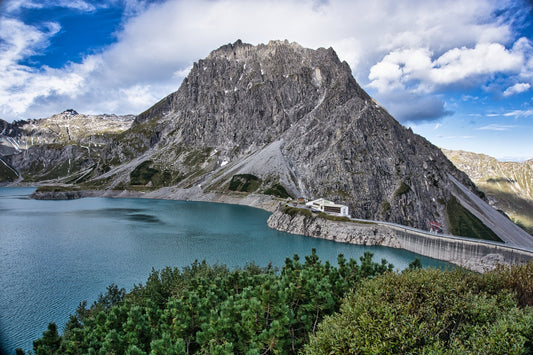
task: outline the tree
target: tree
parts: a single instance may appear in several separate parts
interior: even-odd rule
[[[485,291],[479,281],[479,276],[462,270],[444,271],[429,269],[417,269],[398,274],[387,273],[374,279],[365,280],[356,291],[349,294],[342,304],[340,312],[326,319],[320,326],[316,336],[312,337],[305,349],[309,354],[402,353],[530,353],[533,330],[533,311],[530,307],[518,308],[514,294],[501,290],[496,295]]]
[[[56,323],[52,322],[48,324],[48,329],[43,333],[43,337],[33,342],[33,348],[36,355],[46,355],[55,354],[59,348],[61,343],[61,338],[58,333]]]

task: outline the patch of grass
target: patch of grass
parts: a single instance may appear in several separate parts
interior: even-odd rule
[[[402,181],[400,185],[397,189],[394,194],[395,197],[400,197],[405,194],[412,190],[410,188],[405,182]]]
[[[193,167],[197,166],[206,161],[210,154],[212,150],[212,148],[205,148],[203,149],[195,149],[189,152],[187,156],[186,156],[184,160],[184,164],[189,165],[187,166]]]
[[[274,184],[264,192],[264,194],[269,195],[276,196],[282,198],[287,198],[292,197],[281,184]]]
[[[60,164],[55,166],[44,175],[43,175],[39,178],[42,180],[49,180],[67,176],[69,174],[69,170],[76,170],[74,164],[70,168],[72,169],[69,169],[69,163],[67,159],[66,161],[64,161]]]
[[[233,176],[228,187],[230,191],[245,192],[251,193],[257,190],[261,184],[262,180],[256,176],[251,174],[239,174]]]
[[[170,170],[160,170],[156,168],[150,166],[154,163],[150,160],[147,160],[137,166],[130,174],[130,185],[135,186],[140,186],[149,184],[151,182],[152,186],[157,188],[158,187],[170,186],[173,183],[181,181],[184,176],[177,174],[175,178]]]
[[[44,186],[39,186],[36,190],[37,194],[39,192],[61,192],[76,191],[80,189],[78,186],[69,186],[49,185],[42,185]]]
[[[130,185],[145,185],[149,183],[154,175],[160,171],[150,167],[153,162],[150,160],[146,160],[137,166],[130,174]]]
[[[348,217],[342,216],[338,216],[332,215],[322,212],[321,211],[318,215],[318,217],[329,220],[333,221],[344,222],[352,222]]]
[[[492,241],[503,242],[496,234],[475,216],[459,203],[459,202],[453,195],[447,202],[446,207],[450,228],[450,233],[454,235]]]
[[[383,215],[387,214],[391,209],[391,205],[389,201],[383,201],[381,205],[381,211]]]
[[[15,181],[18,177],[18,176],[13,170],[13,169],[7,166],[2,162],[0,162],[0,182],[4,182],[5,181],[10,182]]]
[[[286,205],[282,210],[282,212],[289,215],[293,217],[299,214],[304,216],[306,217],[310,217],[312,216],[312,212],[310,211],[311,210],[294,207],[293,207]]]

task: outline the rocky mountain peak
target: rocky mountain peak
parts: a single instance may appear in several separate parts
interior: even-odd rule
[[[62,115],[67,116],[74,116],[78,115],[78,112],[73,109],[68,109],[64,111],[60,114]]]
[[[402,126],[366,93],[355,80],[347,63],[341,62],[332,48],[309,49],[287,41],[273,41],[255,46],[237,41],[212,51],[208,57],[195,63],[179,89],[137,117],[135,125],[153,128],[155,132],[150,138],[151,146],[160,151],[151,160],[160,160],[187,175],[194,169],[206,172],[195,179],[187,178],[179,186],[199,184],[221,192],[235,175],[251,175],[263,182],[257,191],[265,191],[274,184],[282,186],[291,196],[313,198],[323,197],[349,205],[354,216],[386,220],[425,228],[431,220],[439,220],[446,226],[446,201],[450,199],[451,184],[448,173],[475,191],[474,185],[446,159],[440,150]],[[184,155],[174,153],[176,145],[191,150],[210,152],[199,167],[186,166]]]
[[[90,150],[91,171],[82,174],[84,180],[92,179],[94,184],[116,189],[142,185],[183,189],[189,194],[238,194],[244,198],[250,193],[269,194],[284,197],[324,198],[348,205],[354,217],[389,221],[426,229],[431,221],[438,221],[448,230],[448,210],[455,184],[450,177],[476,192],[475,187],[465,174],[456,169],[437,147],[402,126],[366,93],[355,80],[347,63],[340,60],[332,48],[309,49],[288,41],[274,41],[256,46],[237,41],[214,50],[205,58],[197,61],[178,89],[135,118],[130,129],[110,137],[108,141]],[[73,135],[70,123],[68,134]]]

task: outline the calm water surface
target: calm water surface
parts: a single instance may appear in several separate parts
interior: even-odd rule
[[[406,251],[382,247],[367,247],[351,245],[293,235],[272,230],[266,224],[269,212],[244,206],[192,202],[134,199],[115,199],[93,198],[65,201],[39,201],[28,198],[33,188],[0,188],[0,335],[1,353],[14,354],[15,347],[32,350],[32,341],[41,336],[50,321],[55,322],[61,329],[82,300],[88,300],[91,304],[112,282],[127,289],[146,280],[152,268],[160,269],[166,266],[182,267],[191,264],[196,259],[236,267],[252,262],[264,267],[270,262],[276,266],[282,266],[286,257],[291,257],[296,253],[303,257],[316,248],[321,259],[336,263],[337,255],[342,252],[347,258],[359,258],[366,251],[373,251],[375,260],[387,259],[398,269],[404,269],[417,255]],[[449,264],[420,256],[423,266],[445,267]]]

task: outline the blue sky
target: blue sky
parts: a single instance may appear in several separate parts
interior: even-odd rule
[[[96,1],[74,0],[0,0],[0,118],[7,120],[47,117],[70,108],[85,113],[140,113],[166,95],[176,90],[194,62],[207,56],[210,51],[238,39],[254,44],[265,43],[272,39],[288,39],[310,48],[333,47],[341,59],[348,62],[357,81],[398,120],[440,147],[485,153],[503,160],[533,159],[533,12],[531,0],[481,0],[456,1],[440,0],[388,0],[366,1],[330,0],[280,0],[258,1],[236,0],[102,0]]]

